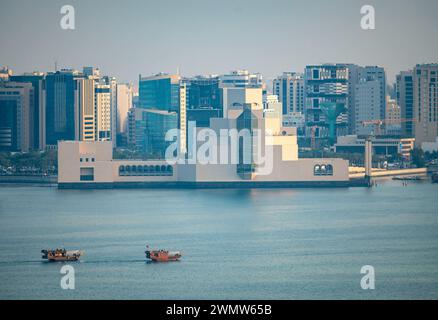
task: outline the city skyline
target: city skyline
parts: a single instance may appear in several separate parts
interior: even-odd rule
[[[32,301],[49,300],[51,308],[40,309],[43,314],[82,312],[81,306],[61,305],[58,312],[55,301],[111,301],[128,301],[147,301],[139,307],[147,317],[261,317],[272,318],[297,309],[287,301],[373,300],[438,300],[438,220],[436,200],[438,177],[438,0],[122,0],[0,0],[0,300]],[[13,302],[10,310],[25,310]]]
[[[56,61],[58,68],[80,68],[85,65],[97,66],[109,74],[116,76],[120,82],[136,82],[139,74],[148,75],[162,71],[172,73],[179,69],[181,74],[188,76],[200,74],[224,74],[236,69],[245,69],[262,74],[269,80],[285,71],[303,72],[306,65],[328,63],[355,63],[361,65],[377,65],[385,68],[389,83],[393,83],[398,72],[412,69],[418,63],[431,63],[435,61],[438,44],[432,40],[438,29],[438,23],[432,14],[438,10],[438,2],[423,0],[421,7],[411,2],[394,0],[382,2],[368,1],[376,9],[376,30],[361,30],[360,25],[362,1],[352,1],[340,0],[335,2],[317,1],[307,4],[296,1],[240,1],[236,4],[226,0],[219,4],[210,1],[160,2],[127,1],[122,4],[98,1],[88,2],[77,0],[68,2],[75,8],[75,30],[63,30],[59,24],[62,15],[59,10],[64,4],[46,0],[35,2],[20,0],[8,3],[4,10],[0,10],[0,26],[18,26],[0,33],[0,41],[7,49],[0,53],[1,64],[7,65],[17,74],[25,72],[54,70]],[[194,17],[190,12],[198,12]]]

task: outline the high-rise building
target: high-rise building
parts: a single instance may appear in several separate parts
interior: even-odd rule
[[[349,83],[348,85],[349,72],[348,67],[343,65],[324,64],[326,65],[315,65],[307,66],[305,70],[305,107],[304,105],[306,120],[306,136],[312,138],[319,146],[329,142],[333,143],[337,136],[346,135],[348,132],[348,105]]]
[[[168,131],[177,127],[179,119],[178,113],[172,111],[152,110],[147,110],[146,121],[146,131],[145,152],[155,158],[164,159],[166,150],[171,143],[171,142],[165,140],[165,135]]]
[[[42,86],[44,75],[43,73],[35,72],[34,73],[19,75],[13,75],[9,76],[9,80],[15,82],[27,83],[31,83],[33,88],[33,107],[30,111],[31,117],[33,120],[32,128],[33,142],[31,146],[32,149],[39,150],[43,149],[43,143],[42,139],[43,135],[43,120],[41,116],[43,112],[44,102],[42,91]]]
[[[278,96],[279,101],[282,103],[283,109],[282,111],[283,115],[287,115],[298,112],[303,113],[304,111],[304,79],[302,74],[295,73],[289,72],[284,72],[282,75],[274,79],[273,84],[273,94]]]
[[[129,128],[128,143],[138,151],[143,152],[148,159],[164,159],[167,147],[173,142],[165,140],[165,135],[168,130],[175,129],[178,125],[179,118],[178,113],[171,111],[156,110],[139,108],[131,108],[128,117]]]
[[[379,81],[375,80],[366,79],[362,79],[355,87],[355,98],[354,109],[355,116],[354,118],[356,122],[355,125],[355,133],[358,135],[369,135],[373,133],[377,134],[379,133],[374,132],[374,127],[369,125],[364,125],[363,122],[377,119],[381,119],[380,104],[380,85]]]
[[[397,136],[401,135],[401,109],[397,103],[395,99],[391,99],[389,95],[387,97],[386,109],[387,107],[386,116],[386,122],[385,120],[386,125],[385,130],[386,128],[386,134],[391,135],[397,135]]]
[[[180,99],[179,95],[180,79],[178,75],[159,74],[149,77],[139,77],[139,104],[140,108],[147,109],[179,112],[179,107]]]
[[[257,88],[263,86],[263,76],[259,73],[252,74],[247,70],[236,70],[229,73],[230,74],[219,75],[219,86],[222,88],[228,87],[251,88]]]
[[[102,77],[99,68],[88,66],[83,68],[83,76],[87,78],[95,80],[95,117],[96,121],[95,130],[95,140],[106,141],[110,140],[113,141],[113,147],[117,146],[116,136],[117,126],[117,82],[115,77],[107,76]]]
[[[219,87],[219,78],[216,76],[195,76],[197,77],[183,79],[182,81],[186,86],[187,96],[186,94],[187,110],[187,121],[196,122],[196,127],[208,127],[211,118],[222,117],[222,97],[221,90]]]
[[[94,82],[96,81],[91,78],[79,77],[75,79],[75,114],[77,115],[76,126],[76,138],[81,141],[92,141],[96,140],[96,124],[95,103]]]
[[[96,140],[101,141],[110,141],[111,139],[112,110],[111,99],[111,86],[107,84],[101,83],[97,83],[95,86],[95,117],[96,121],[95,132]]]
[[[110,92],[110,131],[109,138],[113,143],[113,147],[117,147],[116,135],[117,129],[117,82],[115,77],[106,76],[102,78],[104,83],[105,84],[109,86]]]
[[[154,154],[164,154],[165,150],[160,153],[159,149],[166,145],[164,138],[168,129],[180,129],[180,151],[185,154],[186,137],[186,124],[187,118],[186,114],[187,94],[187,87],[185,83],[181,81],[179,75],[170,75],[161,73],[150,77],[139,77],[139,108],[153,111],[164,111],[147,117],[147,119],[154,118],[161,122],[155,125],[150,121],[147,122],[148,125],[154,126],[154,128],[148,128],[149,133],[153,132],[156,139],[148,138],[149,144],[147,152],[154,149]],[[155,141],[158,144],[154,147],[149,145]],[[177,114],[177,121],[172,120]],[[163,140],[162,143],[158,141],[158,137]],[[165,131],[157,133],[161,129]],[[174,124],[176,127],[169,127]]]
[[[384,68],[377,66],[360,66],[353,64],[344,64],[344,66],[348,68],[348,103],[349,131],[350,134],[360,134],[360,131],[364,130],[363,126],[357,118],[356,109],[356,95],[357,85],[369,81],[377,81],[379,85],[379,90],[373,94],[378,95],[379,102],[378,107],[378,112],[375,110],[369,114],[376,118],[372,119],[361,119],[364,120],[372,120],[385,119],[386,105],[386,93],[387,87],[386,80],[386,76]],[[365,130],[369,132],[369,129]]]
[[[401,124],[402,135],[406,137],[414,137],[414,128],[413,99],[413,71],[401,71],[396,77],[396,99],[397,103],[400,107],[402,123]]]
[[[180,155],[185,155],[187,150],[187,85],[184,83],[180,83],[179,96],[180,104],[179,102],[178,121],[178,127],[180,131],[179,140],[179,151]]]
[[[219,86],[219,76],[195,76],[197,77],[183,79],[183,81],[187,86],[188,95],[187,98],[187,110],[198,109],[222,109],[221,100],[221,92]]]
[[[3,82],[0,82],[0,151],[15,151],[28,152],[33,144],[33,132],[32,128],[33,124],[33,120],[31,114],[34,100],[33,98],[34,90],[31,83]]]
[[[45,108],[43,117],[45,117],[45,130],[43,138],[44,146],[49,146],[56,147],[58,140],[78,140],[78,135],[76,131],[75,96],[75,79],[78,75],[77,71],[67,70],[62,70],[54,73],[48,73],[45,78],[43,85],[45,104]]]
[[[425,142],[435,142],[438,135],[438,64],[424,64],[415,66],[413,74],[413,92],[415,128],[414,127],[415,137],[415,142],[416,146],[421,147],[421,144]]]
[[[146,132],[146,128],[147,124],[146,119],[147,114],[145,109],[137,108],[131,108],[128,113],[127,124],[127,144],[131,147],[138,151],[144,152],[145,148]]]
[[[378,105],[379,113],[379,117],[375,119],[385,119],[386,107],[386,92],[387,88],[386,75],[385,71],[383,67],[375,66],[366,66],[360,68],[359,73],[360,80],[364,79],[367,81],[377,81],[379,85],[379,90],[378,94],[379,96],[379,107]]]
[[[117,98],[117,124],[116,128],[117,132],[116,134],[117,140],[117,145],[122,145],[126,144],[126,139],[128,123],[128,113],[133,104],[132,97],[133,99],[133,89],[131,84],[117,84],[116,92],[117,94],[116,100]]]
[[[134,147],[135,149],[136,141],[136,120],[140,120],[140,115],[137,116],[137,111],[138,109],[140,113],[143,109],[133,107],[128,111],[127,122],[127,132],[126,136],[127,142],[127,146]],[[141,134],[142,134],[142,139],[144,135],[144,130]]]

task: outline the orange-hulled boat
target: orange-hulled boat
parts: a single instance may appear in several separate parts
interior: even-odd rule
[[[150,250],[148,245],[147,247],[146,245],[146,252],[145,250],[146,258],[156,262],[178,261],[182,256],[180,251],[170,251],[159,249],[161,250]]]

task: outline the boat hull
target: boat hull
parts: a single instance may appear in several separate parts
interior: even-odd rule
[[[155,262],[163,262],[178,261],[182,256],[180,252],[170,252],[162,250],[150,250],[146,251],[145,250],[146,258],[148,259]]]
[[[79,260],[82,253],[78,250],[70,251],[66,251],[65,249],[63,250],[43,250],[41,251],[42,255],[42,259],[47,260],[51,262],[60,262],[71,261],[75,261]]]
[[[80,257],[76,256],[75,257],[69,256],[67,257],[49,257],[46,259],[50,262],[55,262],[72,261],[78,261]]]

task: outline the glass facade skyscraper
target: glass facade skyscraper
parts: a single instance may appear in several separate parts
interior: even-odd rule
[[[144,153],[147,158],[154,159],[164,159],[166,148],[173,142],[166,141],[165,136],[168,130],[177,128],[178,124],[178,114],[175,112],[171,112],[159,110],[147,110],[139,108],[135,108],[130,111],[129,116],[129,133],[128,140],[133,147],[138,151]]]
[[[179,112],[179,77],[175,75],[162,75],[160,74],[155,76],[143,78],[140,77],[139,84],[139,102],[140,108]]]
[[[144,149],[146,153],[154,158],[161,159],[165,159],[165,152],[167,148],[172,142],[166,141],[165,136],[168,130],[173,129],[178,127],[178,115],[176,112],[156,111],[148,111],[146,115],[146,135]]]
[[[180,79],[179,75],[158,74],[150,77],[139,78],[139,109],[147,110],[144,144],[143,151],[149,155],[164,158],[165,152],[168,144],[165,140],[165,136],[168,130],[173,129],[180,129],[180,140],[181,152],[185,153],[186,129],[186,113],[187,91],[185,83],[180,83]]]
[[[400,107],[401,111],[401,118],[405,120],[401,122],[402,131],[402,135],[406,137],[414,137],[414,112],[413,89],[413,71],[401,71],[396,77],[396,97],[397,103]]]
[[[45,113],[46,119],[46,129],[45,136],[47,145],[57,145],[58,140],[75,140],[75,86],[74,73],[70,71],[60,71],[62,72],[51,73],[47,74],[44,85],[46,101],[46,109]]]
[[[221,89],[219,87],[219,77],[210,77],[196,76],[198,77],[183,79],[187,86],[187,121],[191,121],[196,122],[196,127],[209,127],[210,118],[215,117],[222,117],[223,113],[223,109]]]
[[[184,80],[187,85],[188,95],[187,109],[222,109],[221,92],[219,86],[219,77],[203,77],[199,76],[192,78],[186,79]]]

